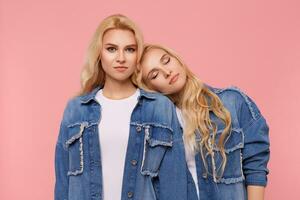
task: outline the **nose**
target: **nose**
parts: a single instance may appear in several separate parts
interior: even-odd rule
[[[172,73],[172,71],[168,69],[164,68],[161,69],[165,78],[168,78]]]
[[[124,51],[120,50],[118,53],[117,58],[117,62],[120,63],[124,63],[125,62],[125,58]]]

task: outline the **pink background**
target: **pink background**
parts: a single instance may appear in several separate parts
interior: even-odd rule
[[[88,43],[98,23],[109,14],[122,13],[136,21],[144,32],[146,41],[165,44],[177,50],[187,63],[199,76],[202,80],[216,87],[237,86],[255,100],[270,125],[271,153],[269,183],[266,193],[266,200],[289,199],[300,199],[299,189],[300,169],[299,145],[300,135],[299,121],[300,83],[300,5],[299,1],[256,0],[248,1],[172,1],[108,0],[104,1],[79,1],[69,0],[53,1],[29,0],[25,1],[7,0],[0,0],[0,87],[1,91],[0,106],[1,143],[0,148],[0,200],[29,199],[53,199],[54,173],[54,149],[63,110],[67,101],[79,88],[79,76]]]

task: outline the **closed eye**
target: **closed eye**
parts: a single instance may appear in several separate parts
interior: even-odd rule
[[[155,71],[157,72],[154,72],[151,79],[154,79],[158,76],[159,72],[160,71]]]
[[[158,70],[154,70],[151,72],[150,73],[148,77],[151,81],[152,80],[156,78],[159,74],[159,71]]]
[[[171,57],[167,56],[163,59],[163,64],[165,65],[169,63],[170,62],[170,58]]]

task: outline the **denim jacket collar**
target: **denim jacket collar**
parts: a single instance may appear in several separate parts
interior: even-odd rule
[[[90,92],[80,97],[80,99],[82,104],[86,104],[90,102],[92,100],[96,101],[95,98],[96,94],[99,90],[103,88],[102,86],[98,86],[95,88]],[[154,100],[155,98],[156,100],[156,97],[154,93],[151,93],[139,88],[140,92],[139,100],[142,96],[143,97]]]

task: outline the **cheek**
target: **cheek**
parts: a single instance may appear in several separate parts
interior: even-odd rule
[[[111,67],[114,60],[114,56],[111,54],[103,53],[101,56],[101,63],[103,68],[107,68]]]
[[[184,68],[180,66],[178,69],[179,74],[180,72],[180,77],[179,81],[178,81],[180,85],[184,85],[186,82],[186,77],[187,79],[186,75],[187,76],[186,72]]]
[[[186,83],[186,73],[183,71],[181,74],[180,79],[179,77],[178,81],[176,85],[178,90],[181,90],[184,86]]]
[[[135,64],[137,63],[137,54],[129,54],[127,57],[129,62]]]
[[[115,53],[111,53],[106,51],[103,51],[101,55],[101,59],[108,61],[114,60],[116,56],[116,54]]]
[[[179,80],[178,84],[177,85],[177,89],[178,91],[177,92],[183,89],[186,82],[186,79],[182,78],[184,79]]]
[[[107,70],[109,67],[109,65],[106,60],[102,58],[101,60],[101,64],[104,71],[108,71]]]

